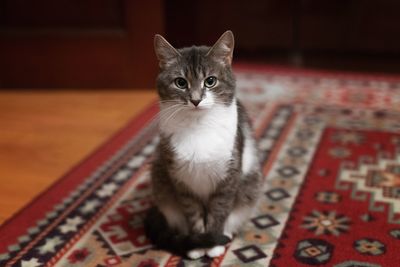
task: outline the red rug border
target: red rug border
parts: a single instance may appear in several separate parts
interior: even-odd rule
[[[0,227],[0,254],[6,252],[8,246],[17,243],[18,237],[25,235],[28,228],[36,225],[36,221],[40,219],[45,218],[45,214],[53,209],[54,205],[59,202],[70,193],[70,191],[80,184],[82,180],[92,173],[98,166],[98,164],[106,160],[134,135],[138,133],[153,117],[158,111],[158,106],[156,98],[137,115],[130,120],[120,129],[109,137],[100,145],[81,160],[66,173],[55,181],[48,187],[31,200],[22,208],[5,221]]]

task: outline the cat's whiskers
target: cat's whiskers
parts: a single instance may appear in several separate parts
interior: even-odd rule
[[[172,102],[173,101],[169,102],[160,102],[160,113],[165,112],[174,108],[181,106],[185,106],[185,104],[184,104],[180,101],[176,101]],[[170,104],[173,103],[175,104]]]
[[[181,111],[187,108],[184,106],[182,106],[178,108],[172,112],[171,113],[171,114],[166,120],[162,119],[162,123],[166,125],[168,124],[171,119]]]
[[[183,102],[179,100],[159,100],[159,103],[162,104],[177,103],[182,103],[183,105]]]
[[[159,114],[162,113],[164,113],[168,111],[177,107],[181,106],[181,104],[175,104],[170,106],[164,107],[165,106],[161,107],[160,105],[160,109]]]
[[[180,104],[176,104],[168,107],[163,108],[156,114],[150,119],[148,124],[150,125],[156,122],[157,124],[161,119],[162,121],[162,117],[167,116],[171,113],[168,113],[174,110],[174,108],[175,108],[183,104],[179,101],[176,101]]]
[[[163,108],[151,119],[151,123],[155,122],[158,123],[164,119],[172,113],[174,112],[177,107],[181,106],[180,104],[176,104],[165,108]]]
[[[153,120],[159,120],[163,117],[169,114],[170,114],[170,112],[175,110],[179,105],[180,104],[176,104],[165,108],[161,108],[159,112],[153,117]]]

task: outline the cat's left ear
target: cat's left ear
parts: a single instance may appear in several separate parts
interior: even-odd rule
[[[231,65],[233,56],[234,44],[234,37],[232,31],[226,31],[226,32],[222,34],[220,38],[217,41],[210,49],[207,54],[207,56],[209,56],[213,57],[224,65]]]
[[[178,57],[181,56],[179,52],[168,42],[165,38],[158,34],[156,34],[154,38],[154,47],[157,58],[158,58],[160,67],[163,68],[167,67],[177,60]]]

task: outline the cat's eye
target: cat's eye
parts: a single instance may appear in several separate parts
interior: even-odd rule
[[[211,88],[215,86],[217,82],[217,78],[214,76],[209,76],[211,77],[207,77],[204,81],[204,86],[208,88]]]
[[[175,81],[174,80],[176,86],[181,89],[186,89],[188,87],[188,83],[184,78],[178,77],[180,78],[176,78]]]

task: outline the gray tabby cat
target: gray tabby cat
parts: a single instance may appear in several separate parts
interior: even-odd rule
[[[226,244],[252,214],[259,196],[262,182],[258,155],[249,120],[243,107],[235,96],[235,81],[231,66],[234,44],[234,38],[231,31],[226,31],[212,47],[194,46],[177,50],[160,35],[156,35],[154,40],[155,50],[160,66],[160,71],[157,81],[157,86],[160,99],[160,141],[151,172],[153,195],[156,208],[151,211],[146,220],[146,232],[154,244],[176,253],[185,253],[190,258],[195,259],[203,256],[216,257],[224,253]]]

